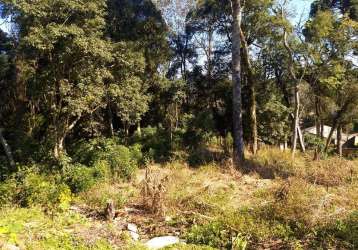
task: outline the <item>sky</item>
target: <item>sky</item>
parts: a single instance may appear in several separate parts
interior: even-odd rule
[[[313,1],[314,0],[291,0],[290,5],[291,5],[291,9],[295,10],[295,17],[293,17],[292,22],[295,24],[299,22],[300,20],[301,15],[305,21],[306,20],[307,20],[310,10],[310,6]]]

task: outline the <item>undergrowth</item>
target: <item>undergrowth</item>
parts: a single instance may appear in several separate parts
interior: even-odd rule
[[[35,168],[26,168],[0,184],[0,200],[2,207],[0,218],[0,244],[11,243],[26,249],[112,249],[118,246],[119,242],[109,241],[113,238],[121,238],[121,231],[109,225],[102,236],[92,237],[95,220],[87,218],[79,213],[68,209],[71,205],[89,208],[93,211],[102,212],[108,200],[112,200],[119,211],[132,206],[144,210],[137,215],[139,226],[157,236],[154,227],[175,228],[180,231],[180,235],[188,244],[180,244],[166,249],[307,249],[356,249],[358,245],[358,166],[356,161],[332,157],[318,161],[312,161],[310,154],[298,154],[293,162],[290,153],[271,148],[260,149],[258,156],[249,156],[250,173],[243,175],[222,164],[212,163],[193,169],[181,161],[151,166],[147,169],[137,170],[130,179],[109,177],[113,168],[106,157],[95,157],[91,160],[84,160],[69,171],[65,168],[51,176]],[[145,249],[143,244],[121,239],[121,249]],[[158,210],[148,208],[148,204],[153,207],[157,206]],[[70,173],[65,179],[62,173]],[[95,240],[89,241],[88,234]],[[68,166],[75,166],[69,161]]]

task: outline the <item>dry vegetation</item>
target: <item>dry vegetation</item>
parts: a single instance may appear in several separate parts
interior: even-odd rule
[[[258,156],[249,158],[254,171],[244,175],[235,172],[226,166],[210,164],[193,169],[183,163],[175,162],[162,165],[154,165],[138,171],[135,177],[128,183],[99,182],[88,191],[82,193],[76,198],[70,212],[82,216],[86,223],[79,227],[75,225],[79,223],[76,219],[68,224],[70,228],[75,227],[72,236],[80,237],[80,242],[92,242],[92,246],[107,243],[106,247],[115,248],[125,245],[127,249],[146,249],[139,244],[130,241],[124,230],[127,223],[135,223],[138,227],[142,239],[163,235],[179,235],[188,242],[196,245],[178,246],[172,249],[201,249],[198,245],[205,245],[220,249],[355,249],[358,245],[357,213],[358,209],[358,162],[335,158],[313,162],[310,155],[299,155],[293,164],[290,152],[282,152],[274,148],[261,149]],[[103,216],[103,210],[108,200],[112,200],[117,207],[116,218],[112,223],[106,222]],[[4,231],[4,219],[0,223],[0,240],[8,240],[11,234]],[[26,243],[28,238],[21,241]]]

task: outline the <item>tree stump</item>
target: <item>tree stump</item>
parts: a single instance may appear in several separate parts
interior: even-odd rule
[[[115,217],[115,208],[114,204],[112,200],[108,200],[110,201],[107,201],[107,204],[104,212],[105,216],[108,221],[113,221],[113,220]]]

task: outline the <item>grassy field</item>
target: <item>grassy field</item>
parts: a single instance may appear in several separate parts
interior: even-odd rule
[[[274,148],[261,149],[257,157],[249,156],[248,163],[253,171],[243,175],[230,168],[230,162],[214,163],[192,168],[181,162],[173,162],[161,165],[152,165],[145,169],[138,170],[134,178],[127,182],[104,181],[96,183],[92,188],[73,197],[69,206],[59,210],[54,210],[37,206],[25,208],[11,206],[5,207],[0,211],[0,245],[5,249],[10,244],[26,249],[146,249],[142,243],[155,236],[168,235],[177,235],[188,244],[173,246],[167,249],[358,249],[358,162],[336,158],[330,158],[326,160],[312,161],[312,155],[298,155],[294,163],[289,152],[283,152]],[[103,212],[108,200],[112,200],[116,207],[116,218],[111,223],[105,220]],[[138,225],[141,242],[133,242],[126,229],[129,222]]]

